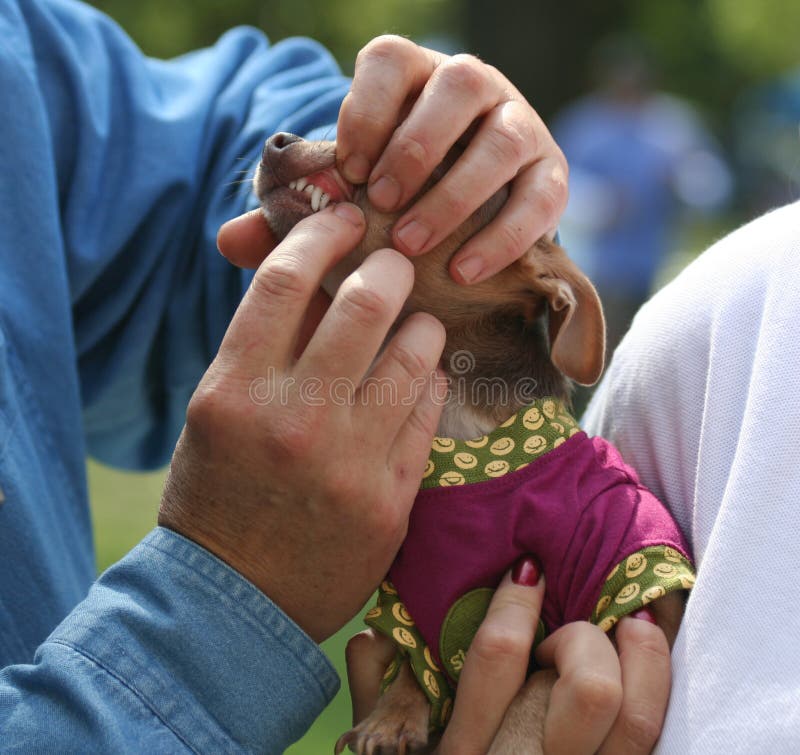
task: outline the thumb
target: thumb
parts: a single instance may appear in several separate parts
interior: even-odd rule
[[[240,267],[256,269],[277,243],[267,222],[260,209],[257,209],[232,219],[221,226],[217,236],[217,245],[220,252],[233,264]]]

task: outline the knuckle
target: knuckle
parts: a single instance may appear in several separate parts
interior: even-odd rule
[[[630,709],[623,708],[618,721],[621,733],[626,745],[626,750],[639,752],[650,748],[657,740],[661,731],[661,717],[651,710],[637,707]]]
[[[658,632],[654,632],[646,638],[637,640],[635,651],[641,664],[651,666],[657,668],[661,668],[670,663],[670,650],[664,634],[659,628],[653,627]]]
[[[419,169],[426,170],[434,168],[435,159],[429,147],[422,139],[411,133],[402,133],[398,135],[396,143],[396,149],[401,156],[402,164],[411,164],[412,169]]]
[[[435,210],[431,214],[438,218],[446,217],[454,223],[459,222],[468,217],[473,209],[470,205],[463,191],[459,191],[458,187],[442,183],[439,188],[442,193],[441,200],[443,205],[441,213]]]
[[[534,207],[534,210],[537,215],[548,220],[555,220],[560,214],[563,204],[566,200],[565,187],[552,180],[548,180],[545,185],[540,187],[531,197],[530,200]]]
[[[186,424],[188,429],[201,435],[207,435],[214,432],[225,424],[226,420],[222,397],[218,391],[208,388],[205,383],[201,383],[195,391],[188,404],[186,414]]]
[[[252,280],[251,287],[258,295],[267,298],[277,297],[292,300],[302,299],[309,294],[309,287],[298,260],[285,255],[281,255],[273,259],[267,261],[256,273]]]
[[[498,235],[495,245],[495,257],[499,260],[506,263],[510,262],[518,258],[530,245],[525,237],[523,228],[513,223],[507,222],[502,224],[498,230]]]
[[[422,355],[407,346],[399,344],[394,344],[391,348],[391,357],[403,373],[403,377],[410,381],[426,373],[428,369],[426,361]]]
[[[353,470],[345,465],[337,465],[326,473],[326,489],[328,493],[328,498],[334,502],[338,502],[344,505],[350,505],[364,496],[364,488],[363,483],[353,474]]]
[[[311,419],[309,413],[291,412],[286,412],[269,424],[267,439],[268,451],[276,458],[291,460],[305,459],[311,455],[315,445],[317,435],[315,424]]]
[[[520,165],[523,161],[531,147],[530,138],[517,128],[506,125],[504,127],[496,126],[490,129],[488,133],[487,147],[492,157],[499,163],[506,164]]]
[[[620,681],[590,670],[584,670],[573,675],[570,681],[574,703],[584,719],[591,720],[612,715],[618,711],[622,701],[622,687]]]
[[[339,298],[339,310],[348,320],[362,327],[374,327],[375,323],[383,321],[389,312],[389,305],[383,295],[365,285],[356,283],[349,279],[342,285]]]
[[[488,71],[480,60],[473,55],[462,53],[451,57],[440,66],[439,75],[444,83],[464,91],[474,97],[483,93],[487,85],[488,77]]]
[[[373,111],[363,108],[365,103],[361,100],[357,101],[353,99],[352,94],[348,94],[343,103],[341,109],[341,117],[346,119],[349,125],[351,133],[358,134],[371,133],[380,130],[386,125],[383,117],[377,111]]]
[[[479,629],[470,648],[470,653],[474,652],[488,664],[501,667],[511,663],[519,663],[528,658],[531,648],[530,638],[509,626],[490,624],[483,624]]]

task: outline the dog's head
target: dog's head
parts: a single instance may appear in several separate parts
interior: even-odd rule
[[[470,286],[458,285],[451,277],[447,267],[457,249],[495,217],[507,198],[508,188],[501,189],[435,249],[411,260],[415,267],[415,283],[404,312],[426,311],[440,319],[448,334],[441,368],[460,380],[467,407],[496,425],[529,400],[549,394],[567,400],[571,381],[592,385],[603,369],[605,332],[601,303],[591,283],[559,246],[542,238],[517,261],[487,281]],[[281,240],[298,221],[333,202],[352,201],[364,210],[368,229],[359,247],[333,270],[324,284],[329,293],[374,250],[391,246],[391,228],[401,213],[385,214],[369,203],[365,186],[351,186],[335,168],[335,142],[309,142],[288,134],[277,134],[267,141],[253,185],[274,235]],[[445,173],[459,153],[455,147],[420,192],[424,192]],[[514,386],[526,385],[527,395],[515,395]]]

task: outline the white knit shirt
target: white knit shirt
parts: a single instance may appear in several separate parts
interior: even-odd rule
[[[800,202],[767,214],[718,242],[642,308],[616,353],[582,423],[589,432],[611,439],[649,487],[668,505],[692,545],[699,573],[674,650],[672,697],[658,753],[800,753]]]

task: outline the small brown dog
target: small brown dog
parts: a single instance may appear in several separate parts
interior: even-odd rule
[[[513,264],[487,281],[469,287],[456,284],[448,274],[448,263],[463,243],[493,219],[507,198],[507,188],[495,195],[430,253],[412,259],[416,279],[404,312],[425,311],[439,318],[447,333],[442,365],[461,385],[445,406],[439,428],[439,451],[464,440],[463,454],[454,461],[467,477],[456,469],[440,477],[439,486],[479,481],[488,490],[500,472],[519,476],[540,451],[529,442],[542,436],[526,435],[524,462],[510,470],[506,447],[491,443],[499,457],[485,466],[485,477],[475,477],[479,448],[488,443],[495,428],[508,426],[534,400],[548,399],[526,411],[519,425],[539,432],[543,422],[564,434],[552,443],[554,449],[579,432],[560,403],[568,404],[571,381],[589,385],[599,379],[604,359],[604,323],[600,302],[592,285],[557,244],[542,239]],[[391,227],[400,215],[379,212],[369,203],[365,186],[350,186],[335,169],[335,142],[307,142],[290,134],[277,134],[268,140],[253,184],[273,234],[282,239],[298,221],[332,202],[351,201],[363,208],[368,227],[361,245],[331,272],[323,284],[331,295],[371,251],[391,246]],[[425,680],[408,648],[425,645],[424,638],[410,637],[406,627],[416,631],[411,615],[422,625],[412,608],[410,617],[402,602],[391,605],[404,627],[394,637],[409,637],[393,665],[393,677],[374,711],[337,742],[336,753],[348,744],[358,752],[426,752],[433,745],[432,706],[443,724],[449,712],[435,706],[442,686],[453,686],[460,667],[438,642],[427,642]],[[636,585],[635,596],[627,583],[600,599],[593,593],[594,616],[601,628],[611,632],[618,615],[601,618],[610,605],[624,612],[626,602],[636,596],[639,606],[648,602],[672,646],[682,614],[684,600],[679,590],[691,587],[691,578],[674,566],[683,556],[669,546],[654,568],[671,577],[673,587]],[[540,685],[528,685],[515,702],[493,747],[493,752],[540,752],[544,711],[555,676],[545,674]],[[391,661],[394,651],[390,638],[374,633],[368,642],[356,641],[348,647],[348,663],[359,663],[359,653]],[[606,576],[638,577],[648,560],[637,550]],[[534,393],[497,396],[479,386],[499,377],[506,384],[534,386]],[[422,190],[426,191],[455,160],[457,149],[445,161]],[[472,357],[468,373],[456,368],[460,354]],[[384,582],[384,597],[397,596],[392,585]],[[397,582],[403,601],[410,606],[412,599]],[[549,627],[570,619],[568,611]],[[379,627],[385,635],[392,636],[391,630]],[[369,613],[378,617],[380,606]],[[501,574],[514,558],[505,561]]]

